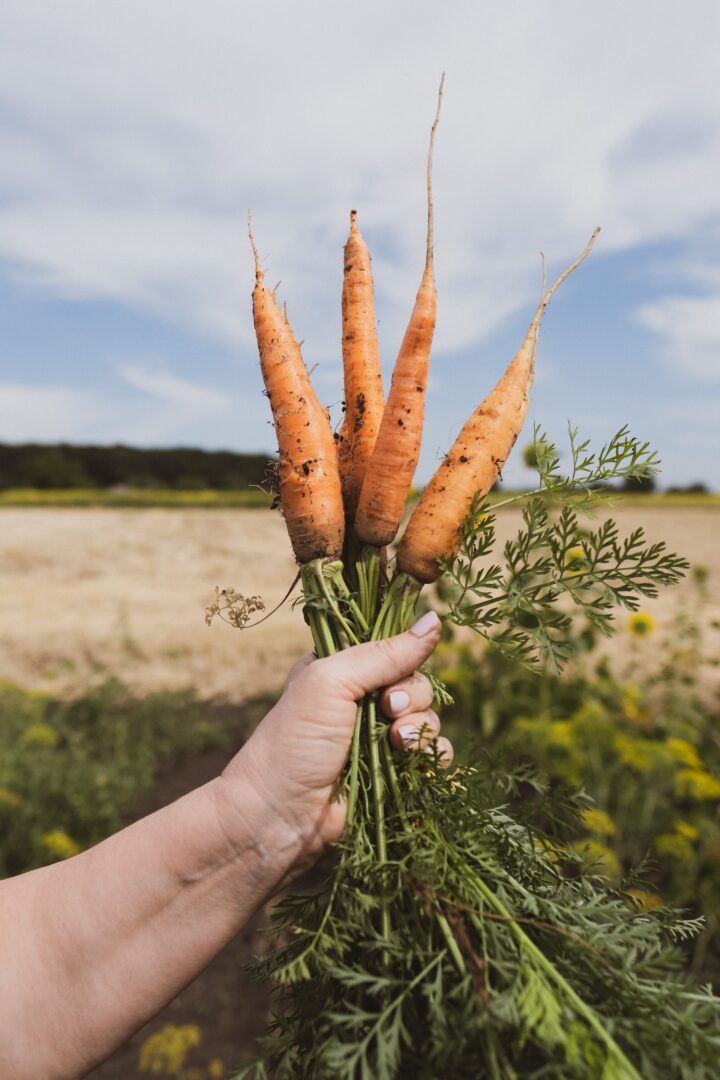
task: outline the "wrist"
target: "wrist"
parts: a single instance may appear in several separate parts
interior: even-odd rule
[[[246,870],[250,869],[260,888],[268,895],[278,891],[286,882],[300,873],[319,857],[325,845],[318,837],[318,831],[312,815],[308,813],[276,785],[272,781],[277,771],[258,768],[252,746],[247,744],[212,785],[216,814],[228,860],[243,862]]]

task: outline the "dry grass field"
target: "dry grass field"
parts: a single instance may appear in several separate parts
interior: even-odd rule
[[[309,639],[299,612],[287,604],[263,625],[243,633],[219,622],[207,628],[203,615],[217,585],[262,595],[269,607],[282,598],[296,572],[280,515],[257,509],[141,509],[32,507],[0,509],[0,674],[26,685],[66,693],[112,674],[118,676],[139,692],[160,688],[194,687],[202,697],[222,696],[235,701],[278,687],[289,664],[307,648]],[[623,532],[641,524],[651,538],[664,539],[693,563],[710,568],[708,617],[720,618],[720,507],[639,506],[636,502],[613,510]],[[662,631],[687,584],[646,605]],[[498,527],[500,541],[513,533],[520,522],[515,508],[500,513]]]

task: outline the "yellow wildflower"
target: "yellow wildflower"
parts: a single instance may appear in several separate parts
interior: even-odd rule
[[[664,833],[655,838],[655,847],[658,854],[685,861],[689,861],[693,859],[694,851],[691,843],[687,838],[677,833]]]
[[[592,838],[576,841],[572,847],[581,855],[585,867],[595,873],[614,878],[620,877],[621,869],[619,860],[615,853],[603,843]]]
[[[601,703],[595,700],[590,700],[583,703],[578,710],[574,712],[572,720],[575,725],[587,725],[594,729],[594,725],[607,721],[607,711]]]
[[[642,693],[637,684],[629,683],[623,687],[620,704],[623,715],[632,722],[638,721],[641,717],[640,701]]]
[[[702,769],[694,768],[686,768],[678,771],[675,776],[675,794],[697,800],[711,800],[720,799],[720,779]]]
[[[636,887],[631,887],[625,891],[625,895],[630,898],[633,906],[644,912],[656,909],[662,906],[663,902],[661,897],[654,893],[644,889]]]
[[[534,841],[535,848],[548,863],[557,864],[561,863],[566,854],[562,846],[547,838],[539,839],[539,838]]]
[[[655,758],[647,742],[622,734],[617,734],[612,742],[621,762],[641,772],[650,772],[655,764]]]
[[[576,546],[568,550],[565,555],[565,577],[578,576],[588,572],[589,565],[585,551],[581,546]]]
[[[684,739],[668,737],[665,744],[673,758],[682,764],[694,769],[702,769],[702,764],[695,747]]]
[[[569,721],[553,721],[548,726],[548,741],[551,745],[566,748],[571,748],[573,744],[573,736],[572,723]]]
[[[50,854],[58,858],[68,858],[78,854],[81,850],[80,845],[62,829],[57,829],[44,833],[40,838],[41,843]]]
[[[0,785],[0,807],[4,806],[10,808],[18,806],[21,800],[17,795],[8,788]]]
[[[59,733],[50,725],[43,722],[39,722],[31,725],[25,730],[22,737],[25,744],[29,745],[49,747],[55,747],[59,740]]]
[[[651,615],[645,612],[638,611],[633,613],[629,618],[627,624],[628,629],[633,636],[640,638],[646,637],[654,631],[655,627],[655,622]]]
[[[616,831],[614,823],[607,813],[601,809],[593,807],[584,810],[582,814],[582,819],[585,826],[588,831],[597,835],[612,836]]]
[[[699,836],[699,830],[692,824],[683,820],[677,820],[673,823],[676,833],[677,833],[691,841],[697,840]]]
[[[212,1058],[208,1065],[208,1075],[211,1080],[221,1080],[225,1075],[225,1066],[221,1059],[217,1058]]]
[[[141,1071],[157,1075],[179,1076],[184,1067],[189,1051],[201,1044],[201,1033],[199,1028],[196,1024],[181,1025],[168,1024],[147,1038],[140,1047],[139,1060],[139,1067]]]

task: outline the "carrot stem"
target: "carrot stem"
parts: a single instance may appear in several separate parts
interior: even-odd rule
[[[436,920],[439,926],[446,944],[451,955],[461,976],[467,975],[465,963],[455,937],[445,916],[440,913],[436,913]]]
[[[327,565],[323,559],[315,560],[311,564],[316,581],[319,587],[320,593],[325,599],[337,625],[342,646],[347,647],[352,644],[359,644],[360,640],[349,623],[340,610],[335,597],[328,587],[326,576]],[[342,572],[342,563],[337,563],[340,575]]]
[[[341,564],[337,563],[332,565],[326,565],[325,572],[327,578],[331,580],[334,587],[340,597],[347,606],[350,612],[354,617],[364,633],[369,632],[369,625],[361,608],[356,601],[347,585],[343,576],[343,568]]]
[[[406,630],[423,585],[407,573],[399,573],[394,578],[386,594],[375,624],[372,635],[372,640],[378,640]]]
[[[380,761],[375,697],[370,695],[367,705],[367,738],[375,823],[375,833],[377,860],[380,867],[387,865],[387,840],[385,822],[385,783]],[[383,897],[381,901],[381,934],[387,941],[390,937],[390,919],[387,898]]]
[[[314,563],[302,567],[301,574],[304,595],[309,602],[305,605],[305,609],[318,657],[326,657],[334,654],[338,651],[328,619],[326,611],[316,605],[316,600],[321,597],[325,601],[325,597],[318,587],[318,583]]]
[[[361,737],[363,714],[362,703],[358,703],[351,750],[348,787],[347,820],[348,827],[352,827],[354,820],[358,794],[359,776],[360,743]]]
[[[467,878],[475,887],[493,909],[507,919],[509,928],[516,939],[520,950],[525,952],[537,966],[562,992],[578,1014],[586,1021],[593,1032],[604,1045],[609,1055],[626,1070],[627,1080],[641,1080],[637,1071],[608,1031],[601,1024],[594,1011],[575,991],[562,975],[556,965],[549,961],[543,952],[526,933],[503,903],[499,896],[491,890],[477,873],[468,873]]]
[[[363,616],[368,626],[374,621],[377,611],[380,570],[380,550],[372,545],[362,545],[359,558],[355,563],[355,567],[358,584],[358,595]]]

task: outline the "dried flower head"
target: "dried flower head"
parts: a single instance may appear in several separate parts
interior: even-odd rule
[[[255,613],[265,611],[265,605],[261,597],[255,595],[246,597],[239,593],[234,588],[222,589],[216,586],[215,591],[216,597],[215,602],[206,608],[205,619],[206,623],[209,627],[216,615],[231,625],[239,629],[245,628]]]

